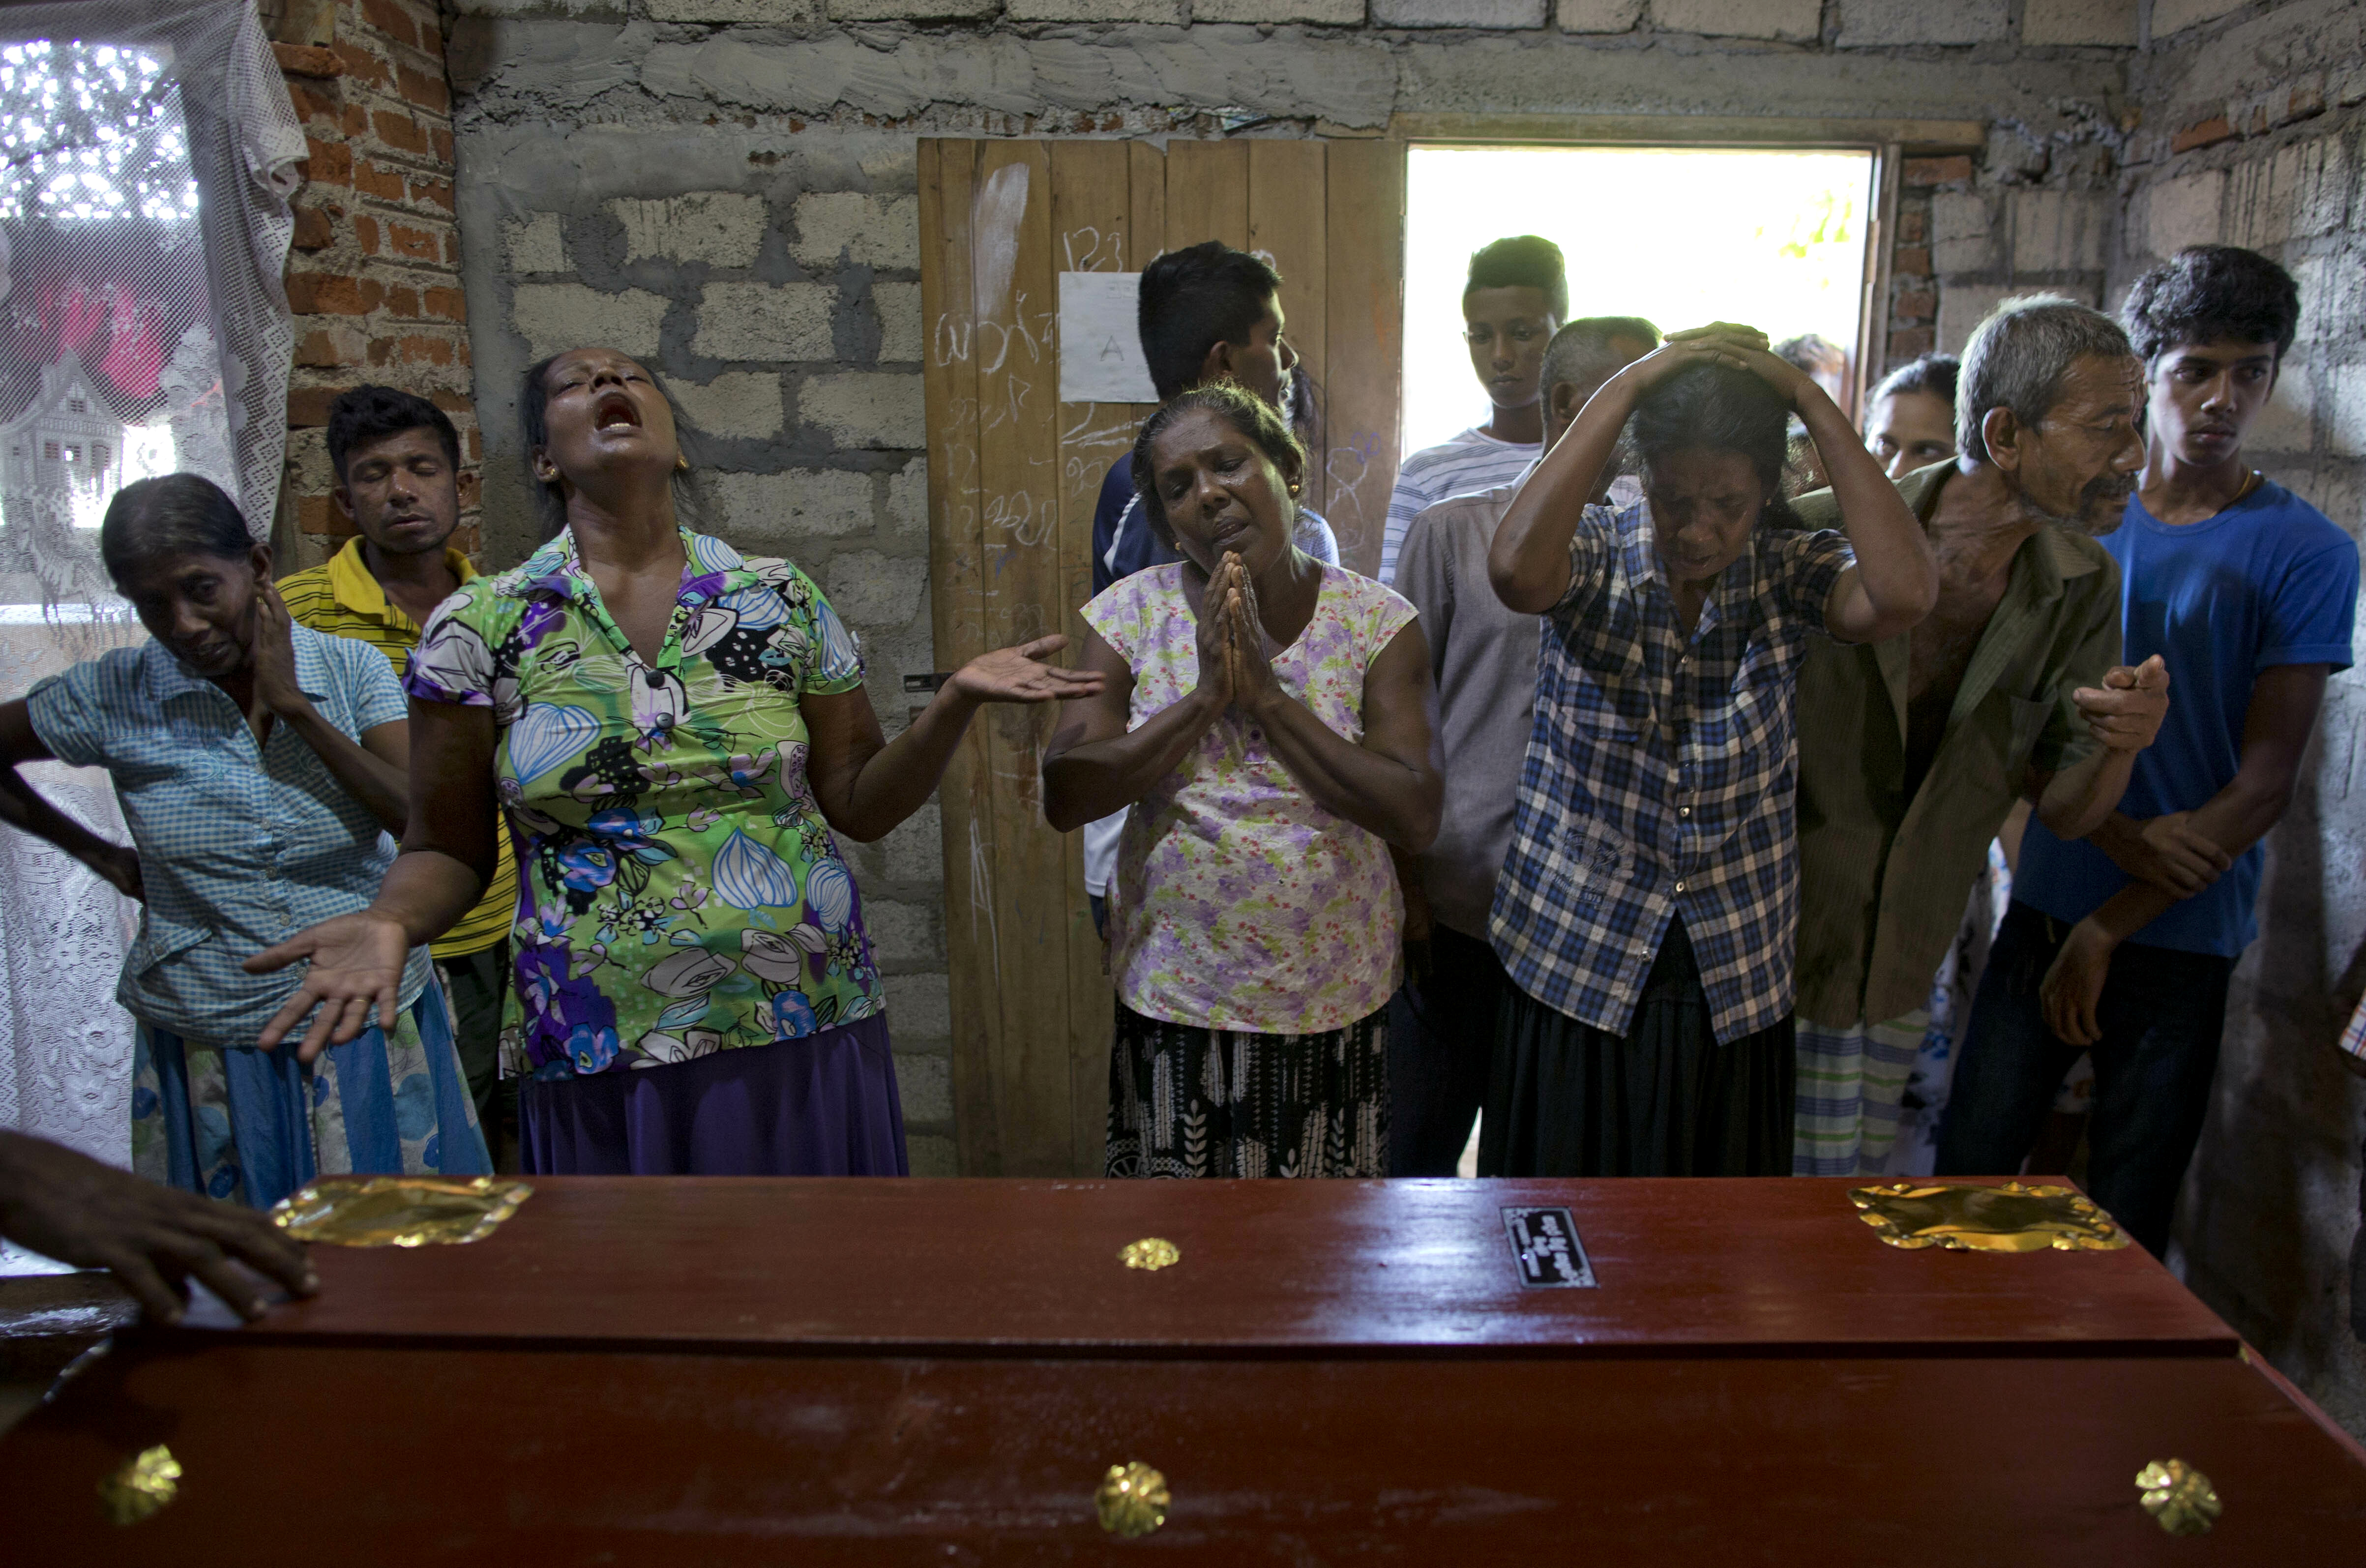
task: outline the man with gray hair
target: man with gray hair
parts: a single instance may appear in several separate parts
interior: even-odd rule
[[[1506,609],[1489,584],[1486,560],[1495,532],[1525,474],[1500,487],[1442,500],[1415,514],[1402,541],[1394,585],[1420,612],[1438,692],[1446,791],[1438,837],[1424,855],[1396,857],[1406,906],[1407,980],[1390,1010],[1391,1163],[1391,1176],[1452,1176],[1484,1095],[1493,1055],[1496,1008],[1508,979],[1486,933],[1493,889],[1510,842],[1518,782],[1533,725],[1540,617]],[[1637,318],[1607,317],[1572,321],[1550,338],[1539,366],[1542,451],[1549,451],[1591,397],[1620,368],[1659,346],[1657,328]],[[1621,476],[1600,496],[1623,507],[1641,498],[1634,479]]]
[[[1963,359],[1956,407],[1959,455],[1897,481],[1928,532],[1941,573],[1934,611],[1912,631],[1872,647],[1811,641],[1798,685],[1800,895],[1795,1174],[1885,1174],[1909,1073],[1928,1029],[1934,984],[2000,825],[2022,796],[2065,838],[2088,832],[2113,809],[2168,708],[2168,676],[2159,660],[2122,667],[2118,568],[2092,536],[2113,529],[2144,461],[2141,369],[2122,330],[2105,315],[2056,296],[2008,299],[1975,331]],[[1793,503],[1808,526],[1831,526],[1834,500],[1824,491]]]

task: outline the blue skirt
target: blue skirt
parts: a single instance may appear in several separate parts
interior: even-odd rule
[[[299,1065],[293,1039],[276,1050],[194,1040],[142,1021],[136,1035],[132,1109],[133,1168],[142,1176],[215,1198],[266,1209],[320,1174],[435,1174],[465,1178],[490,1174],[492,1166],[457,1056],[446,1003],[439,987],[430,983],[389,1033],[375,1023],[350,1043],[329,1048],[309,1066]]]

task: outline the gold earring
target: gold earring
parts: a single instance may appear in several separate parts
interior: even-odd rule
[[[685,456],[677,453],[676,471],[686,473],[690,471],[691,467]]]

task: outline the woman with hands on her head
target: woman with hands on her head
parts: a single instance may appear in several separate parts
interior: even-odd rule
[[[1497,886],[1490,933],[1514,983],[1500,1018],[1479,1164],[1484,1175],[1787,1175],[1793,1113],[1792,960],[1797,913],[1795,691],[1806,636],[1875,642],[1909,628],[1930,611],[1938,578],[1920,524],[1831,398],[1808,373],[1773,355],[1755,330],[1721,323],[1678,334],[1605,383],[1512,502],[1491,547],[1490,579],[1507,607],[1545,616],[1534,733],[1519,790],[1512,848]],[[1762,528],[1788,511],[1779,493],[1787,419],[1797,412],[1829,471],[1845,534]],[[1624,434],[1641,467],[1646,500],[1621,512],[1591,504]]]
[[[387,834],[405,827],[408,738],[401,693],[384,660],[366,646],[295,625],[272,585],[270,547],[252,542],[237,505],[206,479],[182,473],[134,482],[114,496],[99,532],[104,564],[153,640],[77,665],[0,708],[0,818],[55,843],[146,906],[116,995],[136,1021],[131,1152],[140,1174],[209,1196],[267,1207],[323,1170],[474,1176],[491,1169],[424,947],[407,944],[389,952],[385,1009],[375,1026],[351,1031],[325,1063],[256,1047],[275,1016],[299,1017],[307,1005],[293,976],[254,975],[241,964],[310,922],[362,909],[395,856]],[[47,757],[109,770],[135,844],[107,845],[29,789],[15,768]]]
[[[648,368],[614,349],[564,352],[528,369],[521,399],[531,477],[554,537],[515,570],[474,579],[436,611],[411,661],[411,829],[368,908],[299,933],[253,961],[261,970],[310,958],[305,985],[264,1033],[270,1042],[292,1032],[317,1000],[301,1054],[349,1038],[391,1004],[400,955],[445,931],[480,897],[505,820],[522,878],[503,1070],[527,1077],[520,1093],[524,1168],[545,1174],[904,1174],[907,1168],[880,979],[836,833],[875,840],[926,802],[979,705],[1092,695],[1103,678],[1040,663],[1065,645],[1057,636],[982,656],[957,672],[900,737],[887,743],[868,701],[855,641],[811,580],[787,560],[749,557],[680,521],[674,486],[688,472],[670,401]]]
[[[1053,736],[1043,768],[1047,818],[1062,831],[1128,807],[1108,918],[1119,1004],[1111,1060],[1108,1171],[1114,1176],[1384,1176],[1387,1163],[1386,1005],[1398,982],[1400,900],[1387,845],[1418,852],[1436,836],[1442,790],[1428,654],[1411,604],[1374,581],[1312,559],[1291,543],[1305,454],[1276,413],[1253,395],[1222,383],[1177,397],[1144,424],[1133,452],[1133,479],[1152,526],[1182,559],[1125,579],[1087,604],[1086,668],[1105,679]]]

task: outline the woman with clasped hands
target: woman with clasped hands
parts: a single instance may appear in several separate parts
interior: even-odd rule
[[[1398,984],[1400,901],[1387,845],[1418,852],[1435,837],[1443,795],[1428,650],[1409,603],[1372,580],[1313,559],[1291,542],[1306,457],[1279,416],[1256,397],[1225,383],[1178,396],[1144,425],[1132,469],[1150,525],[1182,559],[1125,579],[1087,604],[1085,667],[1106,677],[1102,690],[1070,712],[1050,743],[1043,770],[1047,818],[1062,831],[1126,808],[1109,921],[1119,1005],[1111,1058],[1107,1168],[1111,1176],[1385,1176],[1387,1153],[1386,1003]]]
[[[958,671],[903,735],[886,743],[866,694],[855,641],[811,580],[787,560],[750,557],[680,522],[673,485],[687,471],[670,400],[650,371],[621,352],[593,347],[560,354],[530,368],[521,396],[531,478],[554,537],[515,570],[473,580],[435,612],[411,662],[411,831],[368,909],[300,932],[252,962],[259,969],[311,958],[305,985],[264,1033],[276,1041],[316,1001],[324,1004],[300,1051],[349,1037],[387,1004],[400,953],[444,931],[471,908],[496,863],[493,835],[504,815],[522,874],[505,1070],[519,1075],[524,1168],[544,1174],[905,1174],[907,1164],[879,976],[836,832],[875,840],[927,801],[978,705],[1094,694],[1103,677],[1038,663],[1065,645],[1057,636],[982,656]]]
[[[1795,694],[1806,637],[1876,642],[1914,626],[1935,602],[1937,573],[1921,525],[1831,400],[1808,374],[1767,352],[1763,333],[1722,323],[1684,333],[1620,371],[1596,393],[1512,502],[1491,546],[1490,579],[1508,608],[1545,616],[1535,729],[1491,918],[1491,936],[1514,984],[1499,1023],[1479,1157],[1482,1175],[1773,1175],[1789,1173],[1794,1079],[1793,964],[1797,912]],[[1844,531],[1801,532],[1780,495],[1787,419],[1797,411],[1830,474]],[[1621,511],[1593,504],[1623,432],[1640,468],[1646,500]]]

